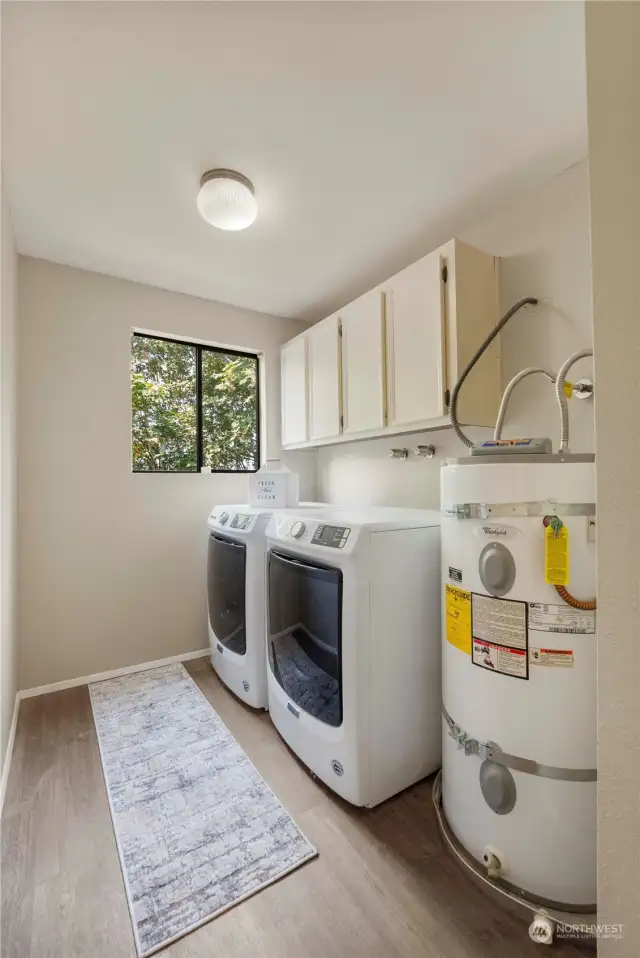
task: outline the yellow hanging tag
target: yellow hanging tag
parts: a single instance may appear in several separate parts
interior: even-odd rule
[[[446,627],[445,632],[447,641],[460,650],[470,655],[472,638],[471,613],[471,593],[448,584],[445,588],[445,621]]]
[[[545,530],[545,582],[550,585],[567,586],[569,582],[569,535],[567,527],[563,525],[555,534],[551,524]]]
[[[573,384],[565,380],[563,387],[565,396],[569,399],[573,397]]]

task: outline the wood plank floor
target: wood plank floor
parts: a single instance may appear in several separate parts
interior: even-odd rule
[[[265,713],[256,714],[234,699],[218,681],[205,658],[188,664],[188,669],[256,766],[319,852],[319,858],[164,950],[166,958],[420,958],[538,958],[541,950],[529,940],[525,922],[505,912],[477,888],[446,853],[432,812],[430,778],[372,811],[353,809],[315,782],[284,746]],[[2,958],[135,958],[134,942],[110,816],[87,687],[81,687],[22,701],[2,824]],[[567,943],[556,943],[552,953],[558,958],[573,958],[592,953]]]

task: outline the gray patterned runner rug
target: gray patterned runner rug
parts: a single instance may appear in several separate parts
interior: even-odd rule
[[[177,664],[91,684],[89,688],[111,812],[139,956],[147,957],[315,857],[318,852],[309,844],[181,664]]]

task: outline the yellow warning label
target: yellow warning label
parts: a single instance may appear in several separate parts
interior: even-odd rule
[[[569,581],[569,535],[567,527],[563,525],[555,535],[551,524],[545,528],[545,582],[551,585],[566,586]]]
[[[465,653],[471,654],[471,596],[469,592],[447,584],[445,599],[446,625],[446,637],[448,642]]]

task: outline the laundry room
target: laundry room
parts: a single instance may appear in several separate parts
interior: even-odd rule
[[[3,957],[196,958],[414,958],[531,958],[545,948],[560,958],[636,958],[640,951],[639,700],[638,418],[640,157],[640,2],[569,2],[191,0],[2,0],[1,523],[0,953]]]

